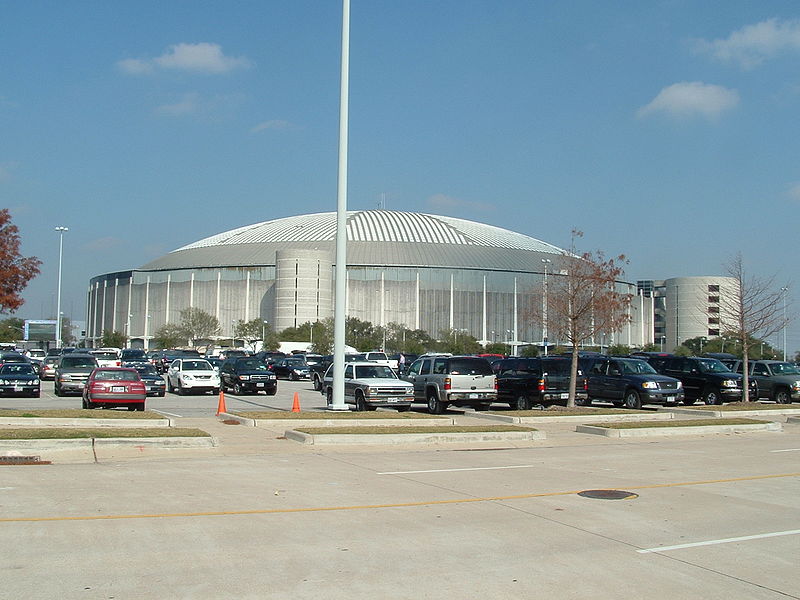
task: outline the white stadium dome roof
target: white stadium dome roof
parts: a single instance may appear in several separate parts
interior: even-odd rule
[[[537,271],[541,269],[540,257],[564,253],[560,248],[528,236],[497,227],[457,218],[408,212],[377,210],[347,212],[348,266],[420,266],[519,271]],[[179,248],[141,267],[144,271],[212,267],[237,267],[275,265],[275,251],[296,248],[335,251],[336,213],[328,212],[287,217],[249,225],[208,237]]]

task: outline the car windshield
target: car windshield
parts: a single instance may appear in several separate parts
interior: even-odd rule
[[[455,375],[463,374],[474,375],[492,375],[493,373],[491,366],[485,359],[479,358],[451,358],[449,361],[449,373]]]
[[[94,376],[94,380],[111,381],[136,381],[140,379],[138,375],[135,371],[127,370],[98,370]]]
[[[630,360],[620,360],[619,362],[622,367],[622,372],[626,374],[656,374],[655,369],[646,362],[641,360],[628,359]]]
[[[717,359],[704,358],[697,361],[699,368],[701,372],[710,373],[726,373],[730,372],[730,369]]]
[[[236,367],[243,370],[262,370],[266,371],[268,367],[264,363],[256,359],[249,360],[240,360],[236,362]]]
[[[295,358],[297,359],[288,359],[286,362],[287,366],[296,367],[303,367],[307,366],[305,359]]]
[[[772,371],[776,375],[800,375],[800,368],[797,366],[787,362],[779,362],[777,363],[772,363],[770,364]]]
[[[66,356],[62,357],[60,365],[63,367],[71,368],[84,367],[93,367],[97,366],[96,360],[90,356]]]
[[[6,364],[0,367],[0,375],[33,375],[34,373],[33,369],[31,365],[26,363],[15,363],[13,364]]]
[[[191,360],[187,360],[182,362],[182,370],[213,370],[210,364],[205,360],[199,360],[193,361]]]
[[[355,378],[390,378],[394,379],[396,376],[392,369],[385,365],[374,365],[355,365]]]

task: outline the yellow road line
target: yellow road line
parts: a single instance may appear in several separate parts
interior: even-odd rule
[[[573,495],[586,490],[559,491],[500,496],[465,498],[396,503],[342,506],[266,509],[172,513],[68,516],[54,517],[0,518],[0,523],[84,521],[142,519],[253,515],[284,514],[312,512],[346,511],[443,505],[514,500]],[[625,490],[639,490],[703,485],[794,477],[800,476],[800,472],[791,473],[751,476],[732,478],[656,484],[637,486],[625,486]]]

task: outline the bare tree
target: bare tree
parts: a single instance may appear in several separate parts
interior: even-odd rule
[[[736,281],[732,290],[721,297],[721,324],[726,335],[734,338],[741,344],[743,376],[743,402],[750,402],[749,377],[749,358],[751,348],[760,343],[760,339],[765,339],[781,330],[787,323],[782,303],[782,288],[775,284],[775,275],[764,278],[747,275],[741,253],[737,253],[725,266],[726,273]]]
[[[575,247],[576,239],[582,237],[582,232],[573,229],[570,250],[564,253],[554,268],[554,275],[550,281],[547,294],[548,308],[548,326],[558,333],[559,339],[568,342],[572,354],[568,407],[575,407],[579,347],[602,332],[612,333],[620,329],[630,318],[628,310],[632,295],[617,291],[616,282],[623,274],[623,265],[628,263],[624,255],[607,259],[602,251],[578,254]]]

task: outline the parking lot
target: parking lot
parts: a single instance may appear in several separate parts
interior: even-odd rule
[[[288,596],[334,598],[578,598],[624,596],[659,598],[797,598],[800,585],[796,559],[800,548],[800,468],[800,425],[787,424],[783,433],[669,438],[660,440],[614,441],[578,434],[569,426],[547,426],[548,440],[514,447],[510,445],[334,448],[305,447],[283,439],[280,431],[222,425],[214,418],[218,397],[169,395],[148,401],[149,407],[194,425],[205,425],[220,441],[219,449],[98,458],[96,463],[0,467],[1,528],[8,553],[0,568],[0,598],[284,598]],[[323,406],[323,398],[306,382],[280,382],[278,396],[225,397],[229,408],[289,408],[296,390],[304,409]],[[2,406],[79,406],[79,398],[55,398],[49,382],[41,399],[2,399]],[[597,489],[625,491],[627,499],[609,500],[580,496],[578,492]]]

